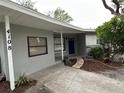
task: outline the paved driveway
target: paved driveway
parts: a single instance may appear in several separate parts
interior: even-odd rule
[[[54,66],[38,72],[34,74],[31,75],[32,78],[37,79],[40,83],[40,84],[36,86],[40,86],[38,87],[42,89],[42,87],[41,85],[43,84],[45,89],[49,90],[52,93],[124,93],[124,82],[122,79],[121,81],[118,79],[110,78],[106,76],[99,74],[88,72],[73,68],[64,66],[65,65],[59,64],[55,66]],[[37,93],[42,93],[42,91],[41,91]],[[49,92],[45,92],[43,93],[47,93]],[[32,93],[34,93],[33,91]]]

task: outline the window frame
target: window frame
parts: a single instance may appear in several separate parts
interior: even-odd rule
[[[27,36],[27,40],[28,48],[28,57],[33,57],[43,55],[48,54],[48,48],[47,41],[47,37],[43,37],[35,36]],[[45,39],[45,45],[32,46],[30,46],[30,41],[29,43],[30,38],[40,38]],[[31,55],[30,50],[31,47],[45,47],[46,48],[46,52],[44,53],[39,54]]]

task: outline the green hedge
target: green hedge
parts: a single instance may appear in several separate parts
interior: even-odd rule
[[[104,53],[103,48],[102,48],[99,46],[98,46],[94,48],[91,48],[90,55],[93,56],[94,59],[101,59],[103,57]]]

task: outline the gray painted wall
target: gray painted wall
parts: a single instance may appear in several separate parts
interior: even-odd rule
[[[77,49],[78,55],[85,56],[86,54],[86,42],[85,37],[86,39],[85,34],[78,34],[77,37],[77,46],[78,44]]]
[[[96,34],[86,34],[86,43],[87,47],[89,45],[97,45],[97,39]]]
[[[11,25],[12,40],[13,54],[14,65],[15,77],[17,79],[19,75],[23,74],[21,73],[26,73],[24,74],[28,75],[39,70],[43,69],[47,67],[55,64],[54,50],[53,43],[54,45],[53,40],[53,33],[52,31],[48,31],[37,29],[25,27],[23,26]],[[32,36],[47,37],[48,53],[48,54],[36,56],[34,57],[28,57],[28,49],[27,40],[27,36]],[[6,55],[4,56],[5,51],[2,51],[1,54],[3,61],[2,59],[2,63],[8,63],[6,62],[5,61],[6,58],[3,58],[7,56]],[[1,45],[3,46],[0,46],[0,48],[5,46]],[[6,69],[7,71],[5,72],[8,72],[8,69]],[[1,43],[2,43],[2,39],[0,42]],[[8,76],[8,73],[5,74]],[[4,65],[3,68],[5,68]],[[1,40],[1,35],[0,38]],[[2,48],[1,50],[3,50]]]

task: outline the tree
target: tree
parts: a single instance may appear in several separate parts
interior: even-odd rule
[[[97,36],[99,40],[101,45],[103,45],[104,49],[106,49],[106,45],[108,50],[106,52],[110,53],[108,55],[112,53],[112,52],[115,53],[124,53],[124,20],[120,19],[120,18],[115,17],[113,18],[109,21],[104,23],[103,25],[99,26],[96,30]]]
[[[32,2],[31,0],[17,0],[17,3],[27,8],[32,9],[37,11],[36,7],[35,9],[34,6],[36,2]]]
[[[122,4],[124,1],[124,0],[111,0],[111,1],[114,5],[114,9],[113,7],[108,5],[106,1],[107,0],[102,0],[104,7],[107,9],[113,14],[117,16],[120,16],[121,15],[120,11],[124,12],[123,11]]]
[[[48,16],[49,16],[58,20],[58,21],[70,23],[72,20],[73,22],[73,19],[66,11],[59,8],[58,8],[54,11],[49,11]]]

